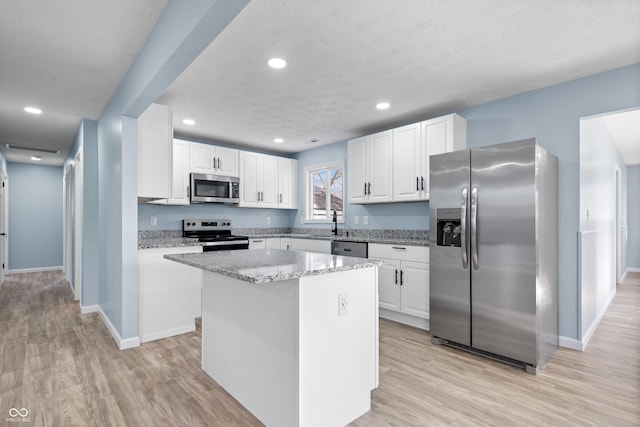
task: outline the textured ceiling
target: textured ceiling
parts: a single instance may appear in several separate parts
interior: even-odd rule
[[[640,62],[640,0],[597,1],[565,0],[506,1],[502,0],[415,0],[381,1],[253,0],[224,31],[168,89],[158,102],[173,107],[175,134],[278,151],[295,152],[446,113],[470,106],[634,63]],[[289,65],[283,70],[271,70],[266,63],[273,56],[285,57]],[[389,110],[377,111],[374,107],[381,99],[392,103]],[[194,118],[198,124],[191,127],[180,123],[184,117]],[[286,141],[279,146],[273,143],[275,136]]]
[[[97,119],[134,59],[168,0],[115,0],[103,1],[81,0],[0,0],[0,149],[9,161],[25,161],[31,153],[9,150],[5,147],[6,143],[50,148],[60,150],[60,155],[43,155],[43,164],[62,164],[79,128],[81,118]],[[29,104],[43,109],[43,114],[39,116],[28,115],[22,109]]]
[[[394,0],[253,0],[157,101],[173,107],[176,134],[272,151],[295,152],[446,113],[477,104],[634,63],[640,62],[640,0],[590,0]],[[89,0],[0,0],[0,147],[10,161],[20,161],[3,146],[7,143],[58,148],[62,155],[49,160],[60,165],[77,132],[81,118],[97,119],[165,6],[166,0],[114,0],[101,2]],[[289,62],[284,70],[272,70],[265,65],[271,56],[281,56]],[[21,108],[34,103],[45,111],[41,117],[27,116]],[[391,109],[378,112],[373,106],[382,99],[391,103]],[[190,128],[180,122],[186,116],[198,122]],[[286,139],[280,146],[272,142],[276,136]]]

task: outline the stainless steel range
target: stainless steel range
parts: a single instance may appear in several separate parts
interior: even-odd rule
[[[183,219],[183,237],[199,238],[197,239],[204,244],[203,248],[203,252],[214,251],[230,250],[249,249],[249,239],[245,236],[236,236],[231,234],[231,220],[225,219]]]

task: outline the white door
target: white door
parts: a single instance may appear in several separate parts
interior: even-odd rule
[[[239,206],[244,207],[258,207],[258,154],[249,152],[241,152],[239,157],[240,169],[240,199]]]
[[[83,174],[82,153],[80,150],[75,157],[74,198],[74,259],[74,270],[73,274],[74,282],[74,296],[76,301],[81,301],[82,289],[82,257],[83,213]]]
[[[222,147],[216,147],[215,157],[216,159],[216,172],[218,175],[238,177],[239,175],[238,159],[239,151],[235,149],[228,148]]]
[[[411,124],[393,130],[393,181],[394,201],[414,201],[422,199],[422,193],[421,189],[424,184],[424,175],[422,172],[422,147],[421,128],[420,124]]]
[[[348,178],[349,198],[349,203],[364,203],[366,200],[366,166],[367,138],[363,137],[348,141],[348,169],[347,174]]]
[[[402,262],[401,308],[401,312],[421,318],[429,318],[429,263],[409,262]]]
[[[0,189],[0,261],[1,265],[0,272],[0,285],[4,283],[6,274],[8,267],[8,237],[7,233],[8,227],[8,180],[6,174],[0,173],[1,188]]]
[[[401,307],[400,302],[400,291],[399,286],[400,266],[401,262],[397,260],[393,260],[385,259],[383,265],[379,266],[378,271],[378,279],[379,307],[382,308],[394,311],[400,311]]]
[[[368,177],[367,190],[369,202],[392,202],[393,194],[392,155],[393,155],[392,142],[392,131],[386,131],[371,136],[369,144],[368,165]]]

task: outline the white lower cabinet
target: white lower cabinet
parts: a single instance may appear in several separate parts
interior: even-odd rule
[[[325,253],[331,253],[331,241],[329,240],[303,239],[299,238],[290,238],[290,249],[296,250]]]
[[[281,239],[278,237],[270,237],[272,238],[267,238],[265,242],[266,244],[266,248],[270,249],[271,248],[276,249],[280,249],[281,247]]]
[[[203,270],[165,259],[163,255],[168,254],[202,252],[202,246],[191,247],[138,249],[138,334],[142,343],[189,332],[195,331],[195,319],[201,316],[201,298]]]
[[[385,264],[379,267],[379,298],[380,316],[428,330],[429,308],[429,248],[420,246],[387,245],[381,244],[369,244],[369,258],[381,259]]]
[[[264,238],[250,238],[249,241],[249,249],[265,249],[266,247],[266,239]]]
[[[291,238],[286,237],[282,237],[279,239],[280,249],[286,250],[290,250],[291,248]]]

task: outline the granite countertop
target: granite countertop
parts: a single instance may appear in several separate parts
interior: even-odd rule
[[[291,251],[276,249],[259,249],[257,250],[242,250],[181,254],[166,254],[164,258],[247,282],[258,284],[295,279],[301,277],[326,274],[330,273],[372,267],[384,263],[379,260],[340,256],[311,252]]]
[[[199,246],[203,246],[203,243],[199,242],[197,238],[194,238],[172,236],[141,238],[138,241],[138,249],[166,248],[177,247]]]
[[[353,236],[325,234],[290,233],[282,234],[259,234],[248,233],[242,235],[245,235],[251,239],[258,238],[268,238],[272,237],[291,238],[298,238],[316,240],[335,240],[359,242],[402,245],[417,246],[429,246],[429,243],[427,239],[404,237],[386,237],[364,236]]]

